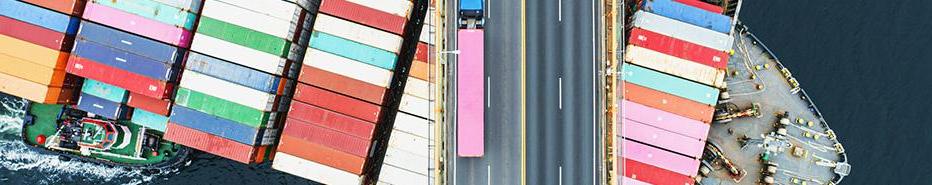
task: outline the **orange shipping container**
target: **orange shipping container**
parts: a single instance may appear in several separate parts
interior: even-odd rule
[[[0,92],[24,98],[31,101],[52,104],[67,104],[73,102],[74,92],[72,88],[51,87],[33,82],[3,73],[0,73]]]
[[[356,156],[314,143],[305,141],[288,135],[282,135],[277,150],[279,152],[290,154],[297,157],[322,164],[345,171],[359,175],[362,174],[363,166],[365,162],[365,158]]]
[[[416,78],[427,81],[433,82],[429,72],[430,68],[431,65],[425,62],[417,61],[413,61],[411,67],[410,73],[409,75]]]
[[[9,75],[14,76],[44,85],[50,86],[61,87],[65,77],[65,71],[60,69],[57,70],[28,61],[5,54],[0,53],[0,64],[0,73],[4,73]]]
[[[84,8],[85,0],[22,0],[25,2],[57,11],[66,14],[78,15],[72,13],[76,12],[80,12],[83,6]]]
[[[64,69],[67,63],[68,53],[57,51],[25,41],[4,35],[0,35],[0,54],[6,54],[10,56],[30,61],[50,68],[59,69]]]
[[[644,105],[672,113],[692,119],[701,121],[705,123],[710,123],[714,112],[714,107],[701,103],[662,92],[651,89],[631,83],[624,82],[622,89],[624,99]]]

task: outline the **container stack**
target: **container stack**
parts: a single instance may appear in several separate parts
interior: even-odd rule
[[[433,141],[434,115],[431,106],[435,102],[432,93],[434,85],[433,76],[435,72],[434,67],[433,52],[434,40],[433,27],[435,9],[429,8],[425,18],[425,22],[418,45],[416,54],[410,70],[401,104],[396,115],[383,162],[381,166],[378,178],[378,184],[389,185],[420,184],[429,184],[434,181],[430,170],[433,163],[433,151],[432,147]]]
[[[641,2],[639,10],[632,17],[634,27],[630,31],[621,71],[623,83],[618,90],[624,93],[621,103],[622,113],[619,122],[621,153],[620,157],[622,182],[634,184],[694,184],[706,140],[721,87],[725,88],[724,80],[729,56],[727,52],[732,49],[732,18],[722,14],[722,8],[697,0],[654,0]]]
[[[412,2],[405,0],[322,0],[320,5],[294,94],[272,167],[281,171],[326,184],[360,184],[368,170],[366,166],[376,154],[373,141],[382,137],[377,128],[388,121],[381,120],[392,90],[401,87],[392,87],[393,76],[401,58],[406,26],[412,22],[409,18],[413,9]]]
[[[77,31],[79,20],[71,15],[80,13],[81,2],[27,1],[30,3],[19,1],[6,1],[0,8],[0,25],[0,56],[0,86],[0,92],[24,98],[34,102],[56,104],[64,104],[73,103],[76,98],[74,94],[80,84],[79,78],[65,73],[65,68],[74,36]]]
[[[314,16],[307,12],[308,5],[276,0],[264,0],[260,2],[243,0],[204,0],[202,9],[183,71],[184,77],[180,80],[166,133],[166,139],[180,144],[246,164],[260,163],[269,159],[282,120],[279,116],[290,99],[286,94],[292,90],[290,83],[297,72],[292,66],[301,57],[308,42],[310,22]]]

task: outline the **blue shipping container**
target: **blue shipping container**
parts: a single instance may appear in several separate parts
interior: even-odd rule
[[[104,83],[91,79],[85,79],[81,92],[105,99],[111,101],[116,102],[123,103],[127,102],[128,94],[126,90],[109,84]]]
[[[353,41],[317,31],[313,31],[310,42],[311,48],[313,48],[340,56],[388,70],[394,70],[394,68],[397,56],[393,53],[388,51],[373,47]],[[313,61],[315,59],[305,59]]]
[[[721,14],[717,14],[670,0],[645,0],[643,3],[643,10],[673,19],[712,30],[727,34],[731,31],[731,18]]]
[[[145,127],[150,129],[159,130],[157,131],[165,132],[169,118],[164,116],[153,113],[140,109],[136,109],[133,111],[133,115],[131,119],[131,122]]]
[[[79,98],[77,105],[77,109],[85,111],[111,119],[117,120],[122,119],[126,117],[129,111],[127,111],[128,108],[120,103],[114,102],[88,94],[82,93]]]
[[[61,13],[46,9],[19,1],[4,0],[0,6],[0,15],[36,25],[63,33],[73,35],[77,30],[79,23],[79,19]]]
[[[173,123],[187,127],[239,142],[247,145],[254,146],[260,143],[264,129],[254,128],[229,120],[214,116],[185,107],[177,105],[175,105],[172,110],[170,120]]]
[[[187,69],[194,71],[213,77],[221,79],[264,92],[276,94],[280,80],[281,79],[273,75],[236,64],[212,57],[197,53],[192,51],[188,53],[187,61],[185,67]]]
[[[130,53],[117,49],[104,46],[96,43],[81,39],[77,39],[75,43],[73,54],[84,58],[96,61],[100,63],[125,70],[134,73],[163,81],[171,81],[180,70],[174,69],[169,64],[163,63],[138,55]]]
[[[158,61],[168,64],[174,65],[180,62],[183,58],[182,53],[179,49],[171,45],[152,40],[111,28],[87,21],[83,21],[78,32],[77,37],[92,41],[113,48],[117,48]]]

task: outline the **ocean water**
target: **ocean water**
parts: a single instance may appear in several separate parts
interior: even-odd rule
[[[774,0],[745,0],[740,18],[781,60],[793,73],[823,113],[830,126],[836,131],[849,156],[852,172],[842,183],[871,185],[890,184],[932,184],[932,105],[932,19],[932,1],[924,0],[873,1],[827,0],[801,1]]]

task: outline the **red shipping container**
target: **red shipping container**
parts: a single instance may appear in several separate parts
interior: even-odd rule
[[[259,163],[264,161],[264,154],[267,148],[266,146],[256,147],[247,145],[231,140],[229,140],[193,129],[182,126],[170,122],[164,135],[165,139],[173,142],[199,150],[226,158],[243,163],[250,164]]]
[[[722,7],[711,4],[697,0],[674,0],[677,2],[685,4],[694,7],[708,11],[718,14],[722,14],[723,13],[723,9]]]
[[[418,42],[416,49],[416,53],[414,59],[415,61],[428,62],[428,53],[430,52],[428,44],[427,44],[423,42]]]
[[[323,0],[320,5],[319,11],[329,15],[338,17],[386,31],[399,35],[403,35],[404,28],[408,18],[398,16],[385,12],[360,5],[344,0]]]
[[[671,171],[661,168],[639,162],[634,160],[630,160],[626,158],[623,158],[622,169],[624,176],[644,182],[652,184],[677,185],[694,184],[694,180],[690,177]]]
[[[710,123],[714,112],[714,107],[677,96],[630,83],[624,82],[620,90],[624,93],[623,98],[630,101],[675,114],[695,120],[701,121],[705,123]]]
[[[0,16],[0,25],[6,25],[1,27],[0,28],[0,34],[5,35],[32,43],[55,50],[61,50],[64,42],[66,41],[66,35],[63,33],[48,29],[28,23],[3,16]]]
[[[65,14],[74,15],[79,15],[74,12],[81,12],[81,10],[84,6],[86,2],[85,0],[22,0],[25,2],[42,7],[60,12]]]
[[[86,59],[72,55],[69,59],[66,71],[79,76],[92,79],[109,84],[120,87],[132,92],[159,99],[165,99],[168,95],[171,88],[171,84],[151,78],[102,64]]]
[[[361,157],[366,157],[370,146],[370,141],[323,127],[310,124],[286,124],[283,129],[282,135],[285,136],[285,135],[306,141],[315,143],[341,151],[346,152]]]
[[[633,28],[629,40],[629,44],[660,52],[666,54],[698,63],[720,69],[726,69],[729,56],[727,53],[714,49],[702,46],[682,40],[646,30],[639,28]]]
[[[129,96],[127,104],[128,106],[140,109],[157,114],[164,115],[168,116],[171,104],[168,100],[162,100],[154,98],[131,92]]]
[[[308,85],[301,83],[297,83],[297,88],[294,95],[294,100],[303,102],[330,110],[357,118],[374,123],[378,122],[381,107],[377,105],[332,92]]]
[[[306,65],[303,65],[298,80],[302,82],[343,94],[361,99],[374,104],[380,105],[382,102],[387,89],[379,86],[354,79]]]
[[[280,144],[277,149],[278,152],[286,153],[307,160],[312,161],[345,171],[359,175],[361,175],[366,159],[367,158],[359,157],[318,144],[312,142],[308,142],[291,136],[283,135],[280,140]]]
[[[291,109],[289,112],[286,124],[312,124],[335,130],[344,133],[367,140],[371,140],[375,125],[371,123],[331,111],[318,107],[301,102],[293,102]]]

